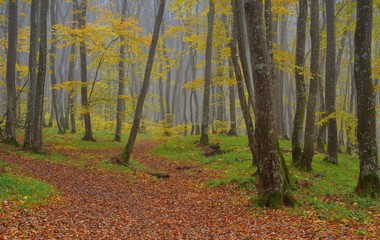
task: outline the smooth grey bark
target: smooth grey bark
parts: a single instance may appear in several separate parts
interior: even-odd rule
[[[31,4],[30,25],[30,34],[29,57],[28,69],[29,81],[29,85],[27,106],[27,110],[25,124],[25,129],[23,149],[29,149],[32,147],[31,144],[33,141],[33,125],[35,102],[36,87],[37,67],[38,39],[38,11],[40,0],[32,0]]]
[[[306,94],[305,71],[305,55],[306,33],[306,24],[308,12],[308,0],[299,0],[299,14],[297,22],[297,29],[296,52],[295,74],[296,96],[296,110],[294,118],[293,130],[292,139],[292,162],[294,165],[298,165],[301,163],[302,155],[302,137],[303,133],[305,116],[306,104]]]
[[[266,44],[263,14],[263,4],[261,0],[249,0],[245,3],[247,18],[248,34],[250,41],[250,48],[252,59],[252,68],[254,72],[255,79],[254,84],[256,109],[255,113],[256,119],[255,144],[255,153],[258,170],[258,175],[260,180],[259,187],[259,192],[260,196],[258,202],[259,206],[274,208],[280,208],[285,205],[294,205],[294,200],[289,192],[289,173],[285,161],[280,152],[275,131],[274,110],[273,82],[272,75],[270,71],[270,64],[269,55]]]
[[[318,80],[320,72],[319,69],[320,44],[319,21],[319,1],[311,1],[310,10],[311,20],[310,31],[312,48],[311,51],[311,65],[310,69],[311,73],[309,89],[307,109],[306,118],[305,130],[304,145],[304,149],[302,159],[298,167],[301,169],[308,171],[312,170],[312,162],[314,154],[314,143],[316,138],[315,133],[315,123],[316,125],[315,115],[317,103],[318,93]]]
[[[158,41],[160,32],[160,28],[162,23],[165,7],[166,0],[161,0],[160,3],[158,13],[156,18],[152,40],[147,61],[142,88],[137,103],[136,110],[132,127],[127,144],[122,155],[122,158],[125,164],[128,164],[130,159],[139,129],[140,125],[140,122],[142,118],[143,108],[148,89],[149,87],[151,74],[152,70]]]
[[[38,153],[44,153],[43,145],[42,132],[42,127],[44,115],[43,113],[44,99],[44,95],[46,75],[47,59],[47,23],[48,5],[48,1],[41,1],[40,6],[41,11],[40,16],[40,46],[39,51],[38,72],[36,86],[36,93],[34,114],[33,125],[33,134],[32,151]]]
[[[16,65],[18,33],[18,0],[8,0],[8,47],[7,53],[6,76],[6,81],[7,103],[6,118],[4,142],[13,145],[18,145],[16,137],[16,125],[17,121],[16,104]]]
[[[357,21],[355,35],[355,50],[354,73],[357,92],[358,127],[357,134],[359,150],[360,166],[360,174],[358,184],[356,188],[356,194],[363,196],[369,196],[376,198],[380,193],[380,183],[379,176],[378,155],[376,137],[376,100],[374,92],[374,88],[372,78],[372,67],[371,63],[372,49],[373,5],[372,0],[361,0],[357,2]]]
[[[237,127],[236,108],[236,91],[235,84],[231,84],[229,87],[229,94],[230,118],[230,128],[227,134],[227,135],[232,136],[237,136]],[[231,80],[234,76],[234,66],[232,60],[233,59],[229,60],[229,77]],[[233,54],[230,58],[234,57]],[[236,44],[236,39],[235,41],[235,46]],[[253,124],[252,126],[252,131],[253,129]],[[231,55],[232,53],[232,51],[231,50]]]
[[[85,136],[81,140],[88,141],[96,141],[93,137],[91,122],[90,107],[87,94],[87,48],[86,44],[85,39],[80,39],[80,57],[81,79],[81,100],[82,108],[83,114],[82,112],[85,128]],[[80,12],[79,23],[79,28],[82,29],[86,27],[87,7],[87,0],[83,0],[83,1],[80,7],[78,6]]]
[[[122,121],[124,117],[125,113],[125,101],[124,96],[126,92],[125,87],[125,52],[125,42],[124,44],[125,39],[124,36],[120,36],[119,60],[118,69],[118,75],[119,73],[118,80],[118,95],[117,99],[116,116],[116,127],[114,141],[121,142]],[[121,14],[121,22],[124,22],[126,19],[127,4],[127,0],[124,0],[123,2]]]
[[[209,127],[210,100],[210,88],[211,84],[212,64],[213,39],[215,11],[213,0],[209,0],[208,26],[208,29],[206,47],[206,54],[205,59],[206,63],[205,68],[205,81],[204,85],[203,106],[202,117],[201,136],[199,144],[204,146],[209,144],[209,139],[208,135]]]
[[[52,88],[51,86],[52,96],[52,103],[59,133],[63,134],[65,131],[64,127],[61,121],[62,117],[62,113],[60,110],[59,105],[58,90],[53,86],[57,84],[56,69],[56,61],[57,49],[56,45],[57,41],[57,35],[55,29],[56,24],[57,26],[56,7],[56,0],[51,0],[50,7],[50,16],[52,28],[51,33],[51,46],[49,54],[50,56],[50,62],[51,80]]]
[[[279,74],[278,85],[279,83],[277,95],[278,101],[277,101],[280,120],[281,127],[280,128],[281,132],[280,133],[280,137],[284,138],[288,137],[286,128],[285,109],[283,100],[284,98],[284,87],[287,79],[287,75],[288,74],[283,71],[279,70]],[[280,22],[280,50],[285,51],[287,40],[287,19],[282,19]]]
[[[335,0],[325,0],[326,8],[327,37],[326,63],[325,88],[325,99],[327,115],[329,117],[331,117],[328,123],[328,140],[327,153],[328,155],[325,159],[326,161],[334,164],[338,164],[338,135],[336,118],[331,116],[336,113],[336,73],[335,75],[336,69],[336,50],[335,27]]]
[[[68,94],[68,106],[70,118],[71,133],[76,133],[76,129],[75,110],[75,97],[76,93],[74,87],[72,87],[72,88]],[[70,46],[70,57],[68,73],[68,81],[74,82],[75,60],[74,56],[75,56],[77,52],[77,48],[74,43]],[[79,20],[78,17],[79,17],[76,11],[75,1],[73,2],[72,13],[72,24],[71,29],[73,30],[77,28]]]

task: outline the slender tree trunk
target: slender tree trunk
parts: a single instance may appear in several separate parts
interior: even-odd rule
[[[70,118],[71,132],[72,134],[76,133],[75,111],[75,97],[76,93],[74,87],[72,87],[68,94],[68,105]],[[75,62],[76,61],[74,57],[75,57],[77,50],[77,49],[74,43],[70,47],[69,70],[68,68],[68,81],[72,82],[73,84],[74,80]],[[72,24],[71,29],[74,30],[77,28],[78,21],[79,21],[77,12],[75,14],[76,9],[75,4],[74,2],[72,9]]]
[[[85,39],[81,39],[80,45],[81,79],[82,86],[81,87],[81,101],[85,128],[85,135],[82,140],[87,141],[96,141],[93,137],[91,122],[90,107],[87,94],[87,49]],[[83,30],[86,26],[87,8],[87,0],[83,0],[80,10],[79,28]]]
[[[42,125],[44,114],[43,115],[44,95],[46,75],[47,55],[47,25],[48,1],[41,1],[40,8],[41,8],[40,25],[40,48],[39,52],[38,73],[36,85],[36,93],[33,126],[33,134],[32,151],[38,153],[43,153],[42,129]]]
[[[144,103],[147,93],[149,87],[150,79],[154,61],[156,49],[159,37],[160,29],[163,18],[165,7],[166,0],[161,0],[158,12],[155,23],[153,35],[149,53],[144,77],[143,84],[138,100],[134,119],[131,131],[129,137],[128,142],[124,150],[122,157],[125,164],[128,164],[131,156],[134,145],[140,125],[140,122],[142,118],[143,108]]]
[[[355,36],[355,63],[354,70],[357,93],[358,125],[357,135],[359,148],[360,168],[360,174],[358,184],[356,188],[357,194],[363,196],[370,196],[374,198],[378,197],[380,193],[380,183],[379,176],[378,155],[376,137],[376,101],[372,79],[371,54],[373,15],[373,5],[372,0],[362,0],[357,2],[357,22]]]
[[[34,114],[35,100],[36,88],[37,66],[38,39],[38,11],[40,0],[32,0],[31,4],[30,27],[30,35],[29,58],[29,72],[28,70],[29,78],[29,84],[28,97],[26,118],[25,125],[25,136],[23,145],[24,149],[31,149],[31,144],[33,141],[33,124]]]
[[[65,133],[65,130],[61,121],[61,113],[58,106],[59,106],[58,89],[54,88],[57,83],[56,72],[55,66],[57,50],[56,46],[57,40],[57,35],[55,29],[55,25],[57,25],[57,21],[55,9],[56,9],[56,0],[51,0],[50,7],[51,21],[52,29],[51,34],[51,38],[52,44],[51,42],[50,57],[50,64],[52,89],[52,102],[55,114],[58,130],[61,134]]]
[[[305,71],[305,54],[306,32],[306,26],[308,6],[308,0],[299,0],[299,14],[297,24],[297,31],[296,54],[296,59],[295,78],[297,101],[296,111],[294,119],[293,131],[292,140],[292,162],[294,165],[298,165],[301,163],[302,155],[302,139],[304,124],[306,105],[306,94]]]
[[[230,130],[228,131],[228,135],[231,136],[237,136],[237,127],[236,108],[236,95],[235,84],[231,84],[229,87],[230,107]],[[232,61],[233,60],[229,60],[229,76],[231,80],[234,76],[234,65]],[[252,131],[253,129],[253,124],[252,126]],[[236,41],[235,39],[235,43],[236,45]],[[231,57],[232,58],[234,56],[231,56]],[[238,51],[236,50],[235,50],[236,52]],[[231,53],[232,54],[232,50]]]
[[[120,58],[118,66],[119,70],[118,94],[117,102],[116,117],[116,127],[115,136],[114,140],[119,142],[121,141],[122,121],[124,117],[125,113],[125,101],[124,97],[125,93],[125,61],[124,63],[125,57],[125,42],[124,44],[125,39],[122,35],[120,38],[120,43],[119,56]],[[124,22],[126,18],[127,4],[127,0],[124,0],[123,3],[121,17],[121,22]]]
[[[17,121],[16,106],[16,68],[17,52],[18,30],[18,0],[8,0],[8,47],[7,54],[6,75],[7,109],[6,113],[5,136],[5,143],[13,145],[18,145],[16,137],[16,125]]]
[[[309,90],[309,95],[307,107],[307,112],[305,130],[304,150],[302,160],[298,167],[304,170],[308,171],[312,170],[312,165],[311,165],[314,154],[315,129],[315,115],[317,102],[318,86],[318,78],[320,73],[319,68],[320,44],[319,21],[319,1],[311,1],[310,9],[311,15],[311,22],[310,31],[312,48],[311,53],[311,74]]]
[[[287,134],[286,130],[286,126],[285,111],[283,99],[284,99],[284,88],[286,81],[287,76],[285,72],[280,70],[279,77],[278,82],[279,80],[279,84],[278,99],[279,105],[277,106],[279,109],[280,120],[279,124],[281,124],[281,128],[280,126],[281,131],[280,135],[282,138],[286,138]],[[285,51],[286,44],[287,40],[287,21],[288,20],[284,19],[280,21],[280,50]]]
[[[203,104],[202,123],[201,132],[201,136],[199,144],[204,146],[209,144],[209,139],[208,135],[209,125],[210,101],[210,88],[211,84],[212,64],[213,37],[214,25],[214,19],[215,15],[214,4],[213,0],[209,1],[208,25],[207,41],[206,50],[206,54],[205,61],[206,59],[205,74],[204,95]]]
[[[250,41],[250,49],[252,58],[252,69],[254,69],[256,78],[254,83],[256,110],[256,125],[255,138],[256,148],[255,152],[258,170],[258,175],[260,180],[259,189],[260,198],[258,203],[261,206],[272,208],[279,208],[285,205],[293,205],[294,201],[289,192],[289,174],[285,162],[280,152],[275,131],[274,112],[273,80],[270,71],[270,63],[269,56],[266,44],[262,0],[249,0],[245,2],[248,26],[248,34]]]

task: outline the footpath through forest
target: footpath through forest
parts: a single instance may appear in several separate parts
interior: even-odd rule
[[[43,206],[25,210],[15,209],[2,203],[4,211],[0,216],[0,239],[111,239],[279,239],[293,239],[297,238],[316,239],[362,239],[367,237],[355,235],[362,226],[348,222],[344,223],[325,221],[312,216],[305,217],[288,213],[284,210],[259,210],[251,207],[247,196],[232,187],[207,187],[206,183],[215,172],[200,167],[186,170],[178,170],[178,166],[183,166],[184,162],[174,162],[154,155],[150,152],[158,143],[152,140],[141,140],[136,146],[133,157],[140,164],[152,169],[169,173],[171,178],[159,179],[143,173],[119,173],[95,170],[90,166],[80,167],[61,165],[33,159],[0,153],[1,159],[19,166],[24,174],[51,183],[63,193],[60,197]],[[69,157],[79,158],[85,154],[93,155],[97,160],[108,158],[121,152],[121,149],[103,150],[82,150],[66,152]],[[365,229],[372,235],[366,238],[376,239],[376,229]],[[48,149],[54,151],[64,151],[57,149]]]

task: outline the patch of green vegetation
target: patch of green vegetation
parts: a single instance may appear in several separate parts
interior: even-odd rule
[[[234,183],[240,186],[249,188],[253,187],[252,174],[255,172],[256,168],[252,167],[252,157],[248,146],[247,139],[243,137],[232,137],[220,135],[213,135],[210,139],[210,143],[214,144],[218,143],[221,147],[222,150],[226,152],[225,154],[206,157],[204,156],[201,148],[197,146],[197,141],[199,141],[199,137],[195,136],[187,137],[176,137],[163,142],[163,143],[154,149],[154,153],[176,161],[193,161],[206,166],[209,168],[218,170],[222,173],[220,178],[211,180],[208,184],[210,186],[216,186],[225,184]]]
[[[371,212],[380,213],[380,202],[374,199],[358,197],[354,192],[359,176],[359,161],[356,155],[351,156],[343,154],[339,154],[339,165],[334,165],[323,161],[324,154],[316,154],[312,163],[313,171],[308,173],[302,172],[291,166],[291,141],[287,140],[279,140],[280,146],[284,150],[284,156],[289,168],[291,174],[292,182],[298,186],[295,191],[294,196],[300,206],[289,211],[299,214],[317,214],[321,219],[325,219],[341,221],[346,219],[355,219],[361,221],[371,221]],[[226,151],[226,154],[209,157],[203,156],[202,150],[196,145],[200,138],[196,136],[186,137],[176,137],[167,139],[153,151],[156,153],[174,161],[193,161],[201,164],[211,169],[218,169],[221,173],[219,178],[211,180],[208,184],[210,186],[215,186],[227,184],[234,184],[249,189],[254,187],[252,176],[256,169],[251,164],[251,155],[248,145],[247,137],[243,136],[238,137],[218,136],[213,135],[210,141],[212,143],[219,143],[222,150]],[[306,182],[306,186],[301,185]]]
[[[0,202],[8,201],[12,203],[12,206],[18,207],[22,207],[22,208],[37,204],[44,204],[47,199],[58,192],[53,186],[38,180],[16,174],[11,172],[16,168],[0,160],[0,165],[3,171],[0,175]]]

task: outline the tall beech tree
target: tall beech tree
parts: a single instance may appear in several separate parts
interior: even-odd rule
[[[37,67],[38,41],[38,11],[40,0],[32,0],[31,4],[30,27],[30,36],[29,57],[29,61],[28,65],[29,65],[28,71],[29,79],[29,85],[27,106],[27,110],[25,124],[25,132],[24,143],[23,145],[24,149],[29,149],[32,147],[31,144],[33,140],[33,127],[34,111],[36,88]]]
[[[360,175],[356,191],[358,195],[375,197],[380,195],[380,183],[379,176],[378,155],[376,137],[376,102],[372,77],[371,53],[372,39],[373,13],[373,4],[372,0],[357,0],[357,21],[355,35],[355,50],[354,73],[355,81],[357,92],[357,100],[358,122],[357,137],[359,150],[360,166]]]
[[[48,1],[41,1],[40,6],[40,40],[39,55],[38,68],[38,72],[36,84],[36,93],[34,113],[33,126],[33,134],[32,151],[38,153],[44,153],[43,144],[42,133],[43,121],[44,113],[43,115],[44,97],[45,85],[46,77],[47,55],[47,25],[48,5]]]
[[[122,35],[120,38],[119,59],[120,57],[118,66],[119,70],[118,72],[119,76],[118,89],[117,106],[116,111],[116,127],[115,136],[114,140],[119,142],[121,141],[122,119],[124,118],[125,112],[125,100],[124,96],[126,92],[125,91],[125,39]],[[125,22],[126,18],[127,4],[127,0],[124,0],[122,5],[121,18],[121,22]]]
[[[299,14],[297,24],[296,56],[295,78],[296,92],[296,110],[294,120],[292,140],[292,161],[294,165],[299,165],[301,161],[302,155],[302,136],[303,132],[305,115],[306,105],[306,94],[305,71],[305,55],[306,33],[306,27],[308,11],[308,0],[299,0]]]
[[[209,129],[210,99],[211,82],[212,68],[212,62],[213,40],[214,23],[215,13],[214,4],[213,0],[210,0],[209,3],[208,24],[208,28],[206,46],[206,51],[205,62],[206,60],[205,69],[205,80],[204,87],[203,104],[202,119],[201,132],[201,136],[199,144],[204,146],[209,144],[209,138],[208,133]]]
[[[335,27],[335,0],[325,0],[326,9],[327,39],[326,59],[325,86],[325,102],[327,114],[329,119],[328,124],[328,138],[327,153],[328,155],[325,159],[326,161],[334,164],[338,164],[338,134],[336,116],[336,82],[337,84],[336,75],[336,50]]]
[[[258,171],[259,181],[259,192],[260,196],[259,205],[271,208],[279,208],[285,205],[293,205],[294,201],[289,191],[290,187],[289,182],[290,182],[289,175],[285,161],[279,149],[275,130],[274,109],[274,92],[269,55],[266,44],[264,20],[263,17],[263,4],[261,0],[248,0],[245,5],[246,9],[249,42],[252,59],[252,68],[254,72],[255,79],[254,84],[256,109],[255,113],[256,117],[256,123],[255,140],[256,146],[255,153]]]
[[[16,110],[16,70],[17,52],[18,30],[18,0],[9,0],[8,3],[8,50],[7,54],[6,75],[6,81],[7,103],[6,117],[5,132],[5,143],[14,145],[18,145],[16,138],[16,125],[17,121]]]
[[[146,66],[143,82],[142,88],[139,96],[137,104],[134,118],[133,123],[127,144],[122,155],[122,158],[125,164],[128,164],[131,156],[136,139],[138,133],[143,112],[143,108],[145,100],[149,87],[151,74],[153,67],[154,60],[157,46],[160,32],[160,29],[162,22],[165,9],[166,0],[161,0],[155,22],[152,39]]]
[[[300,168],[309,172],[312,168],[311,164],[314,154],[314,143],[316,139],[315,132],[315,115],[317,103],[318,91],[318,85],[320,70],[319,72],[320,46],[319,17],[319,1],[315,1],[311,1],[310,9],[311,21],[310,29],[311,41],[311,57],[310,70],[311,74],[310,81],[308,98],[306,118],[305,132],[304,143],[304,149],[302,159],[298,166]]]

